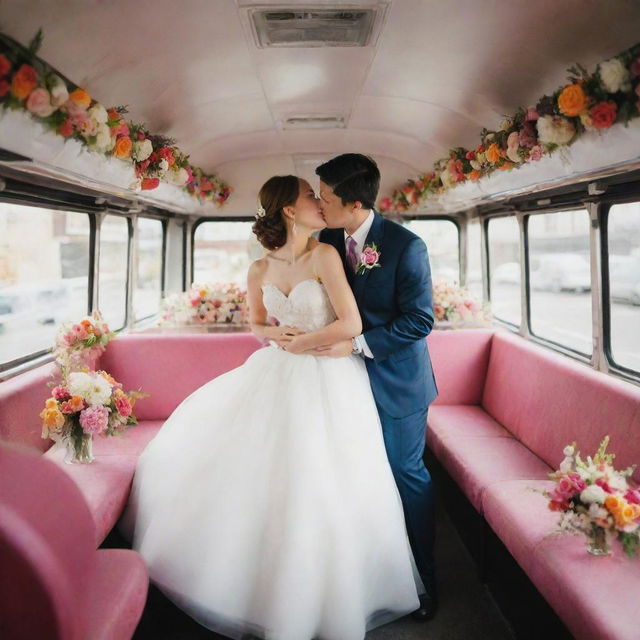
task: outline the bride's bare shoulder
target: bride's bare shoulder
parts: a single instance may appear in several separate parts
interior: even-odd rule
[[[315,241],[316,243],[312,250],[313,259],[320,262],[337,261],[341,262],[342,261],[336,248],[329,244],[317,241]]]
[[[266,257],[256,260],[251,264],[249,268],[247,277],[249,281],[257,282],[261,282],[266,272],[268,266],[268,262]]]

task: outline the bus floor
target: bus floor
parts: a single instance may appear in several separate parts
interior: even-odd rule
[[[375,629],[367,634],[366,640],[515,640],[516,637],[493,600],[488,590],[479,579],[476,566],[460,538],[439,499],[437,505],[436,557],[438,565],[438,577],[440,606],[435,619],[425,623],[420,623],[406,617]],[[179,609],[151,584],[146,605],[133,640],[223,640],[223,637],[202,627]],[[107,547],[128,547],[128,543],[114,529],[102,546]]]

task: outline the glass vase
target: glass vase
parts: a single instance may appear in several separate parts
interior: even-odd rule
[[[66,449],[64,462],[68,464],[87,464],[93,462],[94,459],[92,451],[92,435],[83,432],[80,434],[76,434],[65,438]]]
[[[587,552],[596,556],[605,556],[611,554],[611,547],[608,539],[607,532],[604,528],[593,524],[591,534],[587,540]]]

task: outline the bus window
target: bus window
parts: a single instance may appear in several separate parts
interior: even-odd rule
[[[433,281],[443,280],[449,283],[460,283],[459,258],[459,234],[457,225],[449,220],[435,219],[437,220],[411,220],[406,223],[406,227],[423,239],[427,245]]]
[[[98,306],[105,320],[113,331],[125,327],[126,318],[128,255],[129,235],[129,224],[127,218],[110,215],[106,215],[102,222],[100,236],[99,281],[99,290]]]
[[[490,298],[492,310],[495,317],[506,322],[519,326],[521,320],[520,275],[520,245],[519,226],[515,216],[490,219],[488,225],[489,258],[490,276]]]
[[[640,335],[637,329],[640,323],[640,202],[613,205],[609,212],[607,229],[609,264],[610,320],[610,351],[614,364],[640,373]]]
[[[528,232],[530,288],[530,313],[532,334],[587,355],[592,354],[592,330],[591,287],[589,245],[589,213],[583,209],[576,211],[565,211],[528,216]]]
[[[242,288],[246,288],[246,277],[249,265],[252,261],[261,257],[264,253],[251,230],[253,222],[228,221],[224,222],[206,221],[197,226],[195,230],[193,248],[194,263],[193,270],[193,282],[200,284],[207,283],[234,283]]]
[[[88,312],[88,282],[90,227],[88,214],[52,210],[9,203],[0,203],[0,365],[46,350],[52,346],[59,323],[76,320]]]
[[[136,321],[149,317],[158,312],[162,293],[163,239],[163,226],[162,221],[150,218],[138,217],[137,222],[137,253],[136,284],[133,297],[134,315]]]

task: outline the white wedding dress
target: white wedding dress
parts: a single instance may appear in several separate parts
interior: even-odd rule
[[[417,609],[422,586],[416,572],[405,529],[401,504],[386,456],[379,421],[364,364],[360,357],[331,358],[291,354],[272,345],[256,351],[243,365],[207,383],[187,398],[175,411],[140,457],[123,526],[133,530],[133,546],[145,558],[152,581],[185,611],[204,626],[235,639],[247,635],[280,640],[361,640],[366,630]],[[311,279],[300,282],[287,296],[270,283],[263,288],[264,307],[281,322],[310,332],[336,319],[323,285]]]

